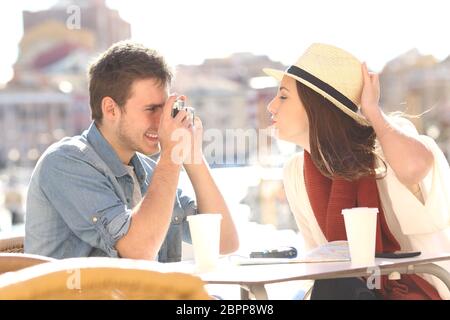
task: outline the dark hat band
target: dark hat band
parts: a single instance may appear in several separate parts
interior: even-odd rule
[[[286,71],[288,74],[294,75],[307,81],[323,91],[341,103],[345,106],[352,111],[356,113],[358,111],[358,107],[349,99],[344,95],[333,87],[311,74],[304,70],[292,64]]]

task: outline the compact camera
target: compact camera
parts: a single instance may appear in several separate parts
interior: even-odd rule
[[[195,110],[194,108],[185,106],[185,101],[180,99],[178,100],[176,100],[173,106],[172,111],[172,117],[174,117],[177,115],[180,110],[185,110],[187,113],[187,115],[190,120],[192,124],[193,127],[194,125]]]

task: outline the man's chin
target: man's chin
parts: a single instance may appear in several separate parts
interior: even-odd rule
[[[145,155],[150,156],[156,154],[160,152],[160,148],[159,144],[158,144],[153,147],[151,147],[147,148],[147,149],[145,153]]]

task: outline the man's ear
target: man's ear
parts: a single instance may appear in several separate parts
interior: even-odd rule
[[[101,104],[103,116],[106,120],[114,121],[117,117],[118,113],[118,107],[114,100],[110,97],[106,96],[102,100]]]

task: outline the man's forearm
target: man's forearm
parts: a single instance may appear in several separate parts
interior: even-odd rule
[[[185,165],[185,168],[193,186],[195,193],[197,202],[197,206],[200,213],[218,213],[222,214],[220,250],[221,254],[229,253],[237,250],[239,246],[239,242],[237,232],[228,208],[224,199],[212,176],[206,161],[203,158],[201,164],[195,164]]]
[[[154,171],[151,182],[146,194],[138,205],[133,209],[130,227],[128,233],[121,239],[117,243],[116,247],[122,257],[151,260],[155,258],[164,239],[170,224],[181,166],[173,163],[170,158],[170,154],[161,154],[160,159]]]

